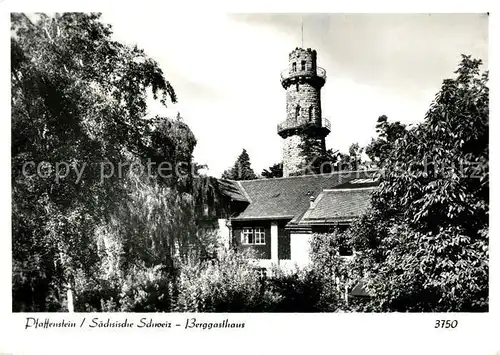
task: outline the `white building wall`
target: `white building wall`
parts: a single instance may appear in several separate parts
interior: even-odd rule
[[[277,222],[273,222],[272,221],[270,230],[271,232],[271,259],[272,263],[278,263],[278,226]]]
[[[225,249],[229,249],[231,237],[230,229],[227,225],[227,219],[218,219],[219,235],[220,240]]]
[[[295,264],[300,267],[306,267],[310,262],[310,257],[309,253],[310,249],[310,241],[313,234],[297,233],[290,233],[291,253],[291,262]]]

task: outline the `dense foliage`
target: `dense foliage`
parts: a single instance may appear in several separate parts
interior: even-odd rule
[[[201,263],[196,262],[183,264],[180,271],[178,286],[178,295],[175,306],[175,311],[204,312],[248,312],[258,309],[261,304],[261,284],[258,276],[247,257],[235,251],[223,251],[217,259]]]
[[[455,79],[444,80],[442,87],[426,115],[424,122],[407,129],[399,124],[390,124],[379,118],[380,136],[377,144],[372,144],[372,153],[377,155],[381,166],[380,187],[373,197],[371,210],[357,222],[350,232],[356,249],[362,255],[361,262],[369,279],[368,288],[373,295],[371,309],[379,311],[485,311],[488,307],[488,231],[489,205],[488,132],[489,107],[488,72],[480,72],[481,61],[464,55]]]
[[[336,296],[325,291],[323,279],[315,270],[293,270],[285,272],[277,268],[272,269],[269,275],[265,278],[260,274],[251,254],[232,251],[221,251],[216,259],[200,263],[192,263],[181,265],[177,294],[174,307],[174,311],[205,312],[318,312],[336,309]]]
[[[367,155],[373,163],[375,163],[378,168],[382,168],[382,164],[385,163],[385,159],[390,153],[396,140],[402,137],[406,132],[406,125],[402,124],[398,121],[394,122],[389,122],[387,116],[383,115],[377,119],[376,130],[377,138],[372,140],[370,144],[364,149]]]
[[[168,101],[176,102],[175,92],[156,62],[136,47],[128,47],[111,39],[111,27],[100,22],[97,14],[65,13],[52,16],[12,14],[11,25],[12,125],[12,180],[13,310],[45,311],[65,309],[66,288],[71,287],[92,304],[94,308],[100,309],[91,291],[126,295],[123,286],[129,282],[144,284],[140,275],[158,280],[160,273],[167,275],[171,272],[175,256],[181,257],[187,253],[189,245],[198,245],[193,204],[197,201],[205,200],[206,184],[194,181],[192,174],[192,152],[196,142],[193,134],[181,118],[146,117],[146,99],[149,92],[166,105]],[[161,168],[160,162],[167,162],[166,170]]]
[[[342,256],[340,252],[341,248],[352,248],[352,240],[347,233],[337,229],[329,233],[317,233],[313,234],[310,242],[311,268],[321,279],[323,287],[320,306],[323,311],[336,311],[349,309],[349,293],[353,288],[361,279],[361,275],[357,257],[355,255],[351,256]]]
[[[348,153],[344,153],[337,150],[325,149],[321,141],[322,140],[312,139],[306,129],[301,135],[302,139],[300,146],[301,154],[304,159],[304,168],[292,175],[305,175],[330,173],[338,171],[354,171],[369,167],[366,161],[362,161],[362,154],[364,150],[358,143],[354,143],[349,146]]]

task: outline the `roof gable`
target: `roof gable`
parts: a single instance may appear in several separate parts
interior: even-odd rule
[[[245,192],[242,188],[238,181],[231,180],[219,179],[219,187],[222,194],[228,197],[233,201],[250,202]]]
[[[317,198],[300,220],[299,224],[323,224],[344,222],[348,222],[360,216],[369,207],[371,200],[371,196],[375,188],[374,185],[370,187],[354,188],[340,188],[325,190],[319,194]]]

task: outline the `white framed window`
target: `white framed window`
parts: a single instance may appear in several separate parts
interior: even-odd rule
[[[265,229],[261,227],[253,228],[244,227],[241,233],[241,243],[245,245],[265,245]]]
[[[255,244],[260,245],[265,245],[265,232],[264,228],[255,228],[254,231],[254,238]]]
[[[242,244],[254,244],[253,231],[253,229],[251,228],[243,228],[243,230],[241,236],[241,240]]]

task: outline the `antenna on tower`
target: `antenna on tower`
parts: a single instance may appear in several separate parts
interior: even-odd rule
[[[301,48],[304,48],[303,41],[303,15],[301,15]]]

